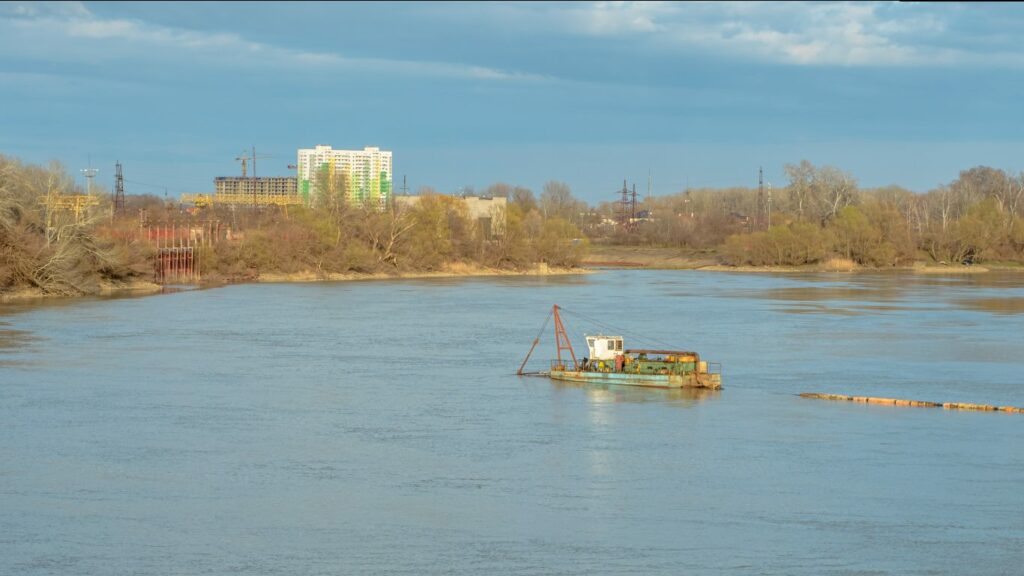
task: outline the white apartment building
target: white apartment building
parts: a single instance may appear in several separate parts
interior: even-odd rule
[[[319,195],[325,193],[326,189],[342,192],[350,204],[383,209],[392,195],[392,152],[373,147],[366,147],[362,150],[336,150],[327,145],[318,145],[311,149],[299,149],[297,156],[297,175],[298,193],[309,203],[317,203]]]

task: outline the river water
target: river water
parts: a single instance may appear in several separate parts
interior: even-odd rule
[[[0,574],[685,574],[931,575],[1024,574],[1024,415],[878,406],[801,399],[804,391],[1024,406],[1024,275],[941,277],[901,275],[776,275],[622,270],[570,277],[249,285],[140,297],[0,308]],[[566,385],[513,375],[554,302],[568,309],[565,320],[577,346],[595,329],[582,315],[624,329],[628,347],[664,341],[722,363],[724,390],[705,393]],[[531,365],[539,369],[554,351],[549,327]]]

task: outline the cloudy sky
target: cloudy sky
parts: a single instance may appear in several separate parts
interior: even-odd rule
[[[288,175],[297,148],[327,143],[341,149],[376,145],[394,151],[396,181],[407,175],[410,190],[428,185],[445,192],[502,181],[539,189],[550,178],[569,183],[576,195],[591,202],[609,199],[625,178],[645,192],[650,173],[655,194],[675,193],[689,186],[756,186],[758,165],[771,183],[786,184],[782,166],[805,159],[850,171],[862,186],[900,185],[921,192],[954,179],[960,170],[982,164],[1017,172],[1024,169],[1024,48],[1019,41],[1024,25],[1023,5],[854,3],[261,3],[7,3],[0,4],[0,152],[35,164],[57,159],[76,173],[90,162],[101,170],[98,180],[110,188],[116,160],[123,162],[130,193],[210,192],[213,177],[240,173],[235,157],[255,145],[260,175]]]

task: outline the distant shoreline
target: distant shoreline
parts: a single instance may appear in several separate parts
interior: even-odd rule
[[[581,266],[592,268],[672,270],[689,270],[719,272],[762,273],[797,273],[820,272],[865,273],[890,272],[903,272],[925,275],[955,275],[978,274],[996,271],[1024,272],[1024,266],[999,264],[969,265],[956,265],[916,263],[910,266],[881,268],[862,266],[846,260],[836,259],[822,263],[799,266],[735,266],[720,264],[712,253],[688,253],[680,249],[630,246],[592,246],[590,254],[581,262]]]
[[[594,273],[592,269],[581,267],[572,268],[552,267],[542,264],[523,270],[511,270],[485,267],[474,265],[455,264],[447,266],[443,270],[433,271],[405,272],[395,274],[387,273],[318,273],[311,271],[292,273],[261,273],[252,283],[292,283],[391,280],[476,277],[514,277],[537,276],[577,275]]]
[[[213,288],[240,284],[338,282],[454,278],[468,278],[584,275],[598,272],[602,269],[683,270],[711,272],[753,273],[807,273],[824,272],[851,273],[904,272],[922,275],[967,275],[1006,271],[1013,272],[1024,272],[1024,266],[993,264],[968,266],[960,265],[922,265],[888,268],[875,268],[858,266],[830,267],[828,263],[803,266],[732,266],[720,264],[705,256],[680,255],[680,251],[662,248],[627,247],[611,247],[611,251],[599,248],[574,268],[552,267],[542,264],[523,270],[512,270],[486,267],[469,264],[450,264],[442,270],[392,273],[319,273],[312,271],[289,273],[267,272],[252,278],[198,283],[196,288]],[[0,305],[89,297],[132,296],[154,295],[165,292],[166,286],[147,281],[135,281],[126,284],[102,286],[97,293],[73,296],[44,294],[37,289],[21,289],[0,295]]]
[[[252,279],[217,282],[202,282],[194,285],[198,288],[210,288],[234,285],[266,283],[301,283],[425,279],[489,277],[539,277],[569,275],[582,275],[594,273],[593,269],[582,267],[571,268],[553,267],[542,264],[523,270],[510,270],[462,264],[450,264],[444,270],[394,273],[318,273],[311,271],[292,273],[263,273]],[[84,294],[76,296],[45,294],[37,289],[21,289],[0,295],[0,304],[26,303],[36,301],[93,297],[158,294],[165,292],[165,286],[147,281],[137,281],[119,285],[104,285],[96,294]]]

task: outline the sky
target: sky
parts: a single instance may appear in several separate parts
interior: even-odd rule
[[[954,180],[960,171],[982,164],[1016,173],[1024,170],[1024,45],[1019,40],[1024,23],[1023,4],[597,2],[593,3],[372,3],[0,2],[0,153],[38,165],[57,159],[82,182],[81,168],[98,167],[97,182],[112,189],[115,161],[123,163],[127,192],[175,196],[185,192],[211,192],[213,177],[241,174],[236,157],[255,147],[258,175],[289,175],[298,149],[323,144],[348,150],[374,146],[393,151],[396,188],[405,176],[410,192],[428,186],[445,193],[503,182],[540,191],[547,180],[565,181],[576,196],[593,204],[612,200],[625,179],[643,193],[672,194],[693,187],[756,186],[759,166],[772,186],[786,186],[784,165],[804,160],[849,171],[863,188],[895,184],[921,193]]]

